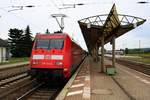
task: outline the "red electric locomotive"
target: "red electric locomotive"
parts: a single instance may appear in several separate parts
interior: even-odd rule
[[[32,50],[32,52],[30,60],[30,73],[32,77],[39,76],[37,77],[44,78],[50,78],[59,77],[67,79],[69,78],[83,59],[85,55],[85,54],[81,47],[71,40],[69,36],[67,34],[63,33],[56,33],[52,34],[38,34],[36,35],[34,44]]]

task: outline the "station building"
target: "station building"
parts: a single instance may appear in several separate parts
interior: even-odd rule
[[[8,45],[7,41],[4,40],[0,38],[0,63],[5,62],[8,58],[8,53],[9,55],[8,49]]]

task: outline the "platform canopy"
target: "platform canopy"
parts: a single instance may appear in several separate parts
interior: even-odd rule
[[[89,52],[90,54],[95,55],[98,53],[98,48],[101,47],[101,41],[102,35],[104,38],[104,44],[111,42],[114,37],[116,38],[124,34],[140,25],[144,23],[146,20],[141,18],[127,15],[119,14],[118,15],[116,9],[115,4],[114,4],[109,14],[105,14],[94,16],[93,16],[79,20],[78,22],[79,24],[84,38]],[[96,49],[96,53],[92,53],[95,51]]]

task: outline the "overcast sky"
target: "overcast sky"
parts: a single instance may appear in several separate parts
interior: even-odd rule
[[[55,31],[59,30],[59,27],[55,20],[49,15],[53,14],[62,13],[67,15],[68,16],[65,20],[65,27],[64,32],[68,33],[76,41],[84,48],[86,48],[83,37],[81,33],[81,31],[77,22],[78,20],[91,16],[103,14],[108,14],[114,2],[116,5],[116,7],[119,14],[123,14],[130,15],[143,18],[148,20],[144,23],[144,24],[125,34],[120,37],[116,40],[116,47],[117,49],[124,48],[139,48],[139,40],[141,44],[141,48],[146,47],[150,47],[150,12],[149,14],[150,7],[150,3],[144,4],[140,4],[136,3],[140,0],[0,0],[0,38],[5,39],[9,38],[8,37],[8,30],[11,28],[25,29],[28,24],[34,37],[36,33],[43,33],[46,31],[47,27],[52,34]],[[79,3],[83,3],[87,5],[77,6],[75,8],[65,9],[58,9],[63,7],[62,4],[76,4]],[[32,5],[36,6],[32,8],[28,8],[24,7],[23,10],[18,10],[12,11],[10,10],[18,9],[19,8],[14,8],[11,6],[26,6],[28,5]],[[104,46],[108,49],[111,49],[111,46],[108,44]],[[147,1],[149,0],[144,0]]]

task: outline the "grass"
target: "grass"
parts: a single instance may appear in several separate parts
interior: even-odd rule
[[[134,56],[132,57],[125,57],[122,59],[132,60],[133,61],[140,62],[146,64],[150,64],[150,53],[144,53],[142,54],[127,54],[124,56]]]
[[[0,64],[0,65],[9,64],[21,62],[24,62],[29,61],[29,57],[23,57],[15,58],[14,57],[10,58],[8,61],[1,63]]]
[[[150,53],[144,53],[142,54],[125,54],[125,56],[135,56],[146,57],[150,57]]]

